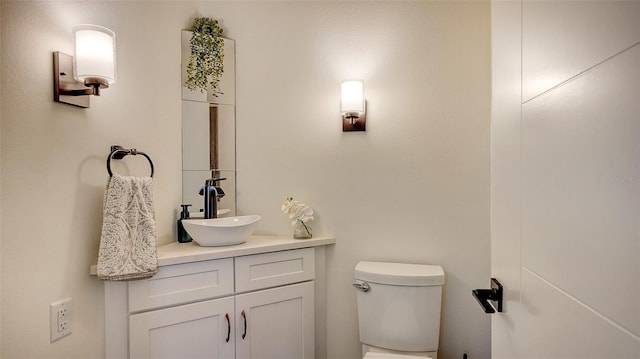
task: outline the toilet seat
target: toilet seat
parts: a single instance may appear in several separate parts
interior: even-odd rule
[[[363,359],[431,359],[430,357],[422,356],[418,356],[398,354],[378,352],[367,352],[364,357]]]

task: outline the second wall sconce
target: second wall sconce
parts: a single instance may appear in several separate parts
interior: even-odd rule
[[[363,81],[359,80],[346,80],[341,82],[341,110],[343,122],[343,132],[356,131],[366,131],[366,101],[364,98],[364,88]]]
[[[74,28],[75,44],[74,57],[58,51],[53,53],[54,79],[54,101],[85,108],[90,107],[90,95],[100,96],[100,89],[108,88],[110,84],[116,83],[116,70],[115,33],[109,29],[95,25],[80,25]]]

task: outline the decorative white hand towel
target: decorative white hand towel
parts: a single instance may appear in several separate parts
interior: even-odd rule
[[[153,199],[153,183],[151,177],[132,177],[113,174],[108,183],[104,198],[103,217],[103,223],[99,250],[97,270],[98,278],[103,280],[118,281],[141,279],[151,277],[157,273],[156,231],[155,224],[155,213]]]

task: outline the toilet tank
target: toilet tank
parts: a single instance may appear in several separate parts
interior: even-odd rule
[[[432,265],[378,262],[359,262],[355,268],[356,284],[368,283],[369,291],[357,290],[357,301],[360,341],[364,344],[392,350],[411,352],[429,352],[438,350],[441,311],[442,289],[444,282],[444,271],[440,266]]]

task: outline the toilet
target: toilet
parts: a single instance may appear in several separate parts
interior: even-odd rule
[[[444,282],[444,272],[441,266],[414,264],[364,261],[358,263],[355,268],[355,281],[353,285],[357,290],[357,302],[359,333],[363,356],[367,359],[409,359],[426,358],[437,359],[441,311],[442,289]]]

